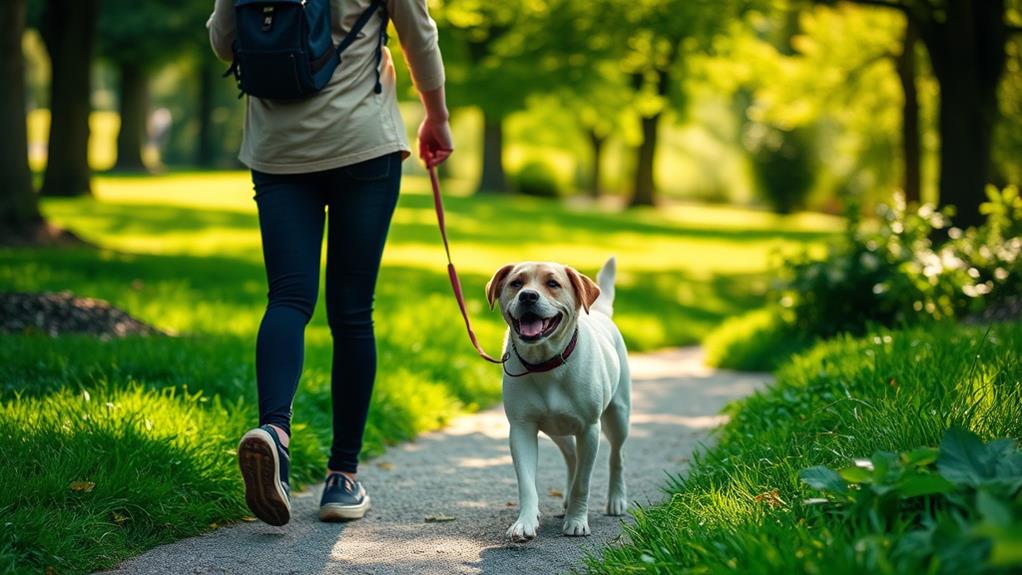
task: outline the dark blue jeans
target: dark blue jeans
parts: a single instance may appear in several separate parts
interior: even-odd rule
[[[268,302],[259,330],[256,347],[256,367],[259,398],[260,424],[275,424],[290,433],[292,405],[302,371],[305,328],[313,313],[318,291],[324,224],[328,219],[325,293],[327,316],[333,339],[332,390],[333,416],[333,440],[329,465],[331,469],[355,473],[377,366],[372,314],[375,286],[386,237],[399,192],[401,173],[401,153],[393,153],[346,167],[315,173],[280,175],[252,171],[269,289]]]

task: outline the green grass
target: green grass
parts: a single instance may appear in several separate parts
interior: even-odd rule
[[[53,222],[71,228],[101,249],[0,249],[0,291],[71,290],[78,294],[106,299],[142,319],[178,334],[169,338],[131,338],[109,341],[70,336],[53,339],[31,334],[0,336],[0,480],[15,487],[0,494],[0,572],[53,569],[59,573],[82,573],[104,568],[159,543],[194,534],[246,516],[233,451],[237,437],[257,420],[253,362],[254,337],[265,301],[266,286],[251,187],[244,173],[185,173],[154,177],[101,177],[96,180],[97,199],[46,200],[42,208]],[[724,318],[760,305],[770,253],[816,245],[838,226],[834,219],[810,215],[782,218],[755,211],[691,206],[620,214],[529,199],[451,196],[446,200],[453,249],[478,333],[488,350],[498,350],[503,330],[498,314],[486,310],[482,288],[491,273],[505,262],[527,259],[557,259],[592,274],[611,253],[619,260],[618,319],[632,350],[695,342]],[[499,370],[475,358],[447,283],[444,258],[424,180],[412,177],[406,183],[385,255],[376,302],[379,372],[366,432],[366,456],[379,454],[385,446],[441,425],[452,416],[499,400]],[[299,486],[321,476],[330,439],[330,341],[323,305],[319,305],[307,332],[305,369],[295,406],[292,477]],[[78,482],[95,485],[90,491],[71,489]]]
[[[865,339],[842,338],[817,345],[780,369],[774,385],[728,408],[733,420],[721,430],[718,445],[698,457],[687,477],[675,476],[668,486],[669,502],[635,511],[636,525],[627,528],[629,542],[606,549],[600,557],[590,557],[586,566],[591,573],[763,573],[892,574],[917,571],[900,561],[896,546],[918,510],[908,506],[894,523],[887,525],[851,520],[837,512],[802,502],[820,494],[799,481],[799,471],[815,465],[842,467],[879,450],[899,452],[922,446],[936,447],[945,431],[955,425],[971,430],[986,440],[1003,437],[1019,440],[1022,430],[1022,324],[997,325],[990,331],[947,325],[900,332],[887,332]],[[1014,567],[993,568],[976,561],[968,565],[970,572],[1009,573]],[[925,566],[928,573],[962,573],[938,562]]]
[[[726,320],[704,337],[705,362],[708,366],[735,370],[772,372],[786,362],[796,353],[806,350],[814,343],[814,339],[798,331],[783,319],[781,314],[786,313],[784,309],[774,305],[733,317]]]

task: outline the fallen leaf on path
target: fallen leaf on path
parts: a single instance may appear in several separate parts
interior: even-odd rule
[[[505,503],[507,507],[513,507],[517,504],[515,502],[509,501]]]
[[[386,470],[390,470],[394,467],[392,463],[386,462],[381,462],[376,465],[381,469]]]
[[[563,497],[563,493],[560,491],[555,489],[552,489],[548,490],[548,495],[552,497]]]
[[[95,488],[95,483],[90,481],[75,481],[70,483],[69,488],[73,491],[86,492],[90,492]]]
[[[253,522],[257,521],[257,518],[253,516],[243,516],[241,521],[248,522]]]
[[[423,519],[427,523],[435,523],[448,522],[456,520],[456,518],[442,514],[437,514],[439,515],[427,516]]]

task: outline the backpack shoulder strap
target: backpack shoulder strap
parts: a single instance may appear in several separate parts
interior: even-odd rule
[[[383,7],[383,0],[372,0],[369,6],[360,16],[353,25],[351,30],[345,36],[338,45],[336,49],[339,59],[344,50],[356,39],[358,35],[371,18],[378,8]]]

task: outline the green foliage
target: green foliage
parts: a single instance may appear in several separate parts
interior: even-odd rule
[[[849,211],[848,226],[843,241],[832,245],[823,260],[806,256],[787,262],[781,303],[792,310],[796,328],[818,337],[827,337],[843,332],[862,334],[869,324],[898,325],[917,321],[922,317],[941,319],[954,316],[955,286],[943,272],[943,262],[933,248],[930,235],[946,226],[946,214],[934,211],[929,205],[911,211],[899,200],[892,205],[881,204],[877,211],[876,229],[870,226],[875,222],[860,220],[854,208]]]
[[[204,29],[202,25],[212,9],[210,3],[199,0],[149,0],[142,2],[130,0],[105,0],[99,14],[98,27],[96,35],[98,50],[102,57],[119,64],[128,64],[151,70],[180,57],[188,45],[200,37]],[[203,43],[203,49],[209,48]]]
[[[564,192],[564,187],[558,180],[556,175],[550,166],[545,161],[533,160],[524,164],[515,175],[514,179],[517,191],[525,195],[550,198],[560,197]]]
[[[833,246],[823,260],[804,258],[789,262],[781,301],[794,313],[795,328],[815,336],[825,337],[844,332],[861,334],[870,323],[892,326],[958,317],[982,308],[994,296],[1017,294],[1022,282],[1022,203],[1016,189],[1008,188],[1003,192],[989,190],[991,201],[984,204],[987,220],[983,226],[963,232],[953,228],[947,231],[952,240],[936,247],[930,239],[946,227],[949,212],[936,212],[929,204],[909,210],[899,198],[891,205],[881,204],[878,209],[879,218],[875,229],[851,213],[844,241]]]
[[[835,471],[822,465],[802,470],[798,476],[810,487],[825,492],[827,499],[812,501],[827,504],[828,519],[872,527],[875,536],[890,548],[893,562],[910,568],[912,572],[945,573],[950,574],[996,572],[998,568],[1022,567],[1022,554],[1017,550],[1022,538],[1022,500],[1018,497],[1022,484],[1022,456],[1011,439],[999,439],[985,444],[973,432],[954,426],[943,437],[939,449],[921,448],[899,453],[877,450],[870,459],[856,459],[854,464]],[[889,535],[892,526],[907,526]]]
[[[819,344],[778,370],[776,383],[727,409],[732,419],[720,432],[718,445],[696,457],[686,476],[675,476],[668,485],[669,497],[662,503],[634,510],[635,523],[626,526],[626,542],[615,544],[586,562],[590,573],[655,573],[750,574],[825,573],[833,575],[928,573],[1016,574],[1021,566],[1017,543],[1022,509],[1017,493],[1017,451],[1003,437],[1017,442],[1022,433],[1022,324],[1015,323],[983,328],[914,329],[880,333],[865,339],[842,338]],[[950,428],[963,428],[990,443],[983,445]],[[912,533],[932,529],[932,537],[925,542]],[[824,503],[817,487],[830,490]],[[878,454],[866,462],[858,459],[868,453]],[[935,527],[922,519],[927,516],[937,519]]]
[[[992,187],[987,188],[988,201],[980,205],[980,210],[987,218],[986,224],[979,228],[970,228],[963,233],[955,232],[956,237],[947,248],[952,255],[967,266],[966,271],[969,279],[961,287],[967,296],[996,302],[1008,296],[1022,294],[1022,200],[1018,188],[1012,186],[999,191]]]
[[[774,211],[784,214],[790,213],[805,206],[807,197],[812,189],[817,168],[814,156],[814,144],[810,128],[800,128],[787,131],[760,125],[752,125],[749,132],[756,135],[746,139],[750,150],[750,159],[758,186],[758,191]]]
[[[981,209],[988,219],[982,226],[966,230],[946,229],[948,212],[936,212],[929,204],[910,210],[898,197],[892,205],[879,204],[876,220],[861,220],[856,209],[850,210],[845,234],[839,242],[832,244],[824,258],[813,258],[807,254],[788,260],[779,271],[778,298],[780,305],[726,322],[705,339],[710,365],[751,370],[770,370],[812,341],[844,333],[863,334],[872,326],[903,326],[935,321],[960,319],[1010,297],[1022,294],[1022,198],[1013,186],[1000,191],[991,187]],[[935,247],[931,238],[942,231],[951,239]]]
[[[815,165],[813,194],[807,199],[809,205],[835,211],[845,196],[852,193],[869,204],[886,198],[889,190],[898,185],[901,171],[899,154],[902,91],[892,57],[900,52],[905,18],[895,10],[871,9],[843,2],[831,7],[815,2],[779,2],[767,6],[754,4],[715,46],[715,56],[704,65],[707,83],[719,94],[728,94],[741,125],[733,138],[734,144],[755,154],[760,132],[810,130]],[[920,92],[921,124],[924,140],[936,138],[934,131],[938,97],[936,84],[920,57],[920,73],[916,83]],[[925,148],[925,159],[932,158],[933,149]]]

